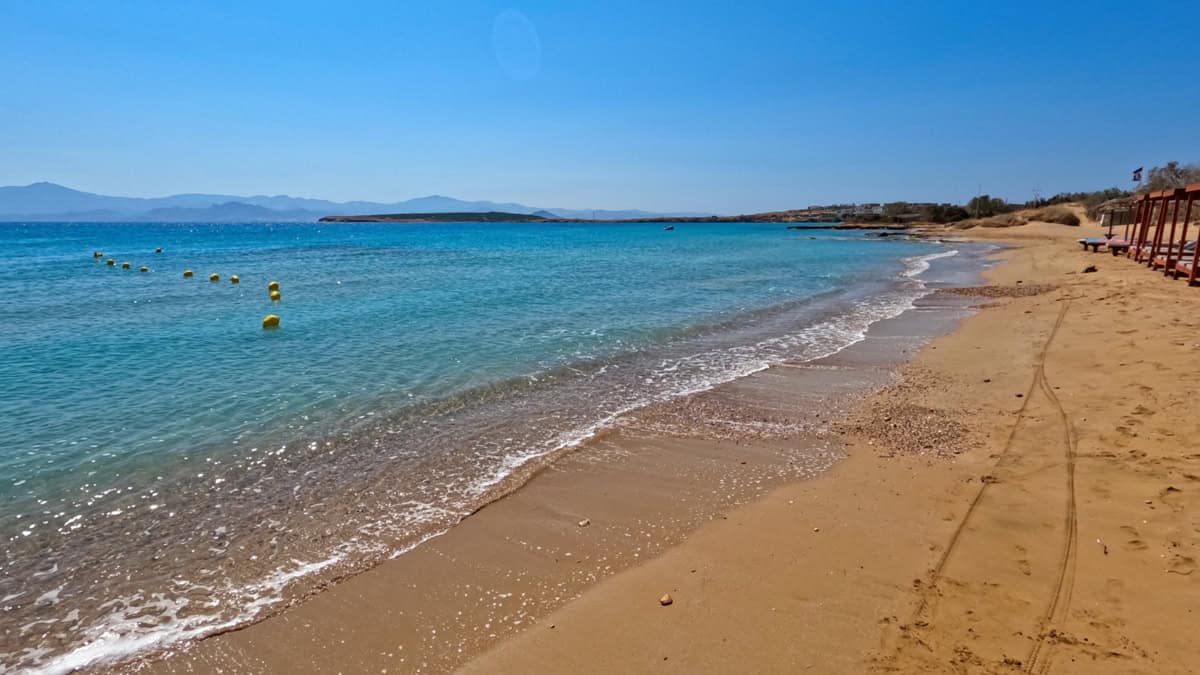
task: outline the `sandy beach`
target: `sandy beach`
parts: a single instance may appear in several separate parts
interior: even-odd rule
[[[176,654],[123,667],[158,672],[766,672],[1194,672],[1200,664],[1191,640],[1200,593],[1197,559],[1200,449],[1190,440],[1200,427],[1192,415],[1197,383],[1186,374],[1199,346],[1192,290],[1123,258],[1083,252],[1074,240],[1099,229],[1034,223],[1010,229],[971,229],[966,236],[1008,244],[982,289],[936,293],[899,318],[877,324],[866,340],[827,360],[776,367],[687,399],[639,411],[438,538],[258,624],[201,641]]]

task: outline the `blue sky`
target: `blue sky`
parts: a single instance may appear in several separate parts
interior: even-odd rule
[[[570,2],[68,2],[0,0],[0,185],[47,180],[102,193],[147,196],[192,191],[390,201],[436,193],[468,199],[512,200],[540,206],[746,212],[846,201],[907,200],[966,201],[978,190],[1020,201],[1038,187],[1045,193],[1128,185],[1128,170],[1172,160],[1200,161],[1200,88],[1183,78],[1200,64],[1189,3],[837,2]]]

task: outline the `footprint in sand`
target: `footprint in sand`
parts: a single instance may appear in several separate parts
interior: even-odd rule
[[[1135,527],[1129,526],[1123,526],[1119,529],[1131,538],[1123,544],[1125,549],[1131,551],[1141,551],[1145,550],[1149,547],[1144,541],[1140,539],[1140,533]]]
[[[1184,510],[1184,506],[1178,502],[1182,500],[1182,490],[1172,486],[1168,486],[1159,492],[1159,500],[1165,504],[1171,507],[1173,511],[1179,512]]]
[[[1196,560],[1193,557],[1174,553],[1167,565],[1167,572],[1186,576],[1191,574],[1196,570],[1197,566]]]

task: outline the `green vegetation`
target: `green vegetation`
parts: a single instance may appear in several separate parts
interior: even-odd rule
[[[1133,196],[1132,192],[1113,187],[1104,190],[1089,192],[1059,193],[1046,200],[1042,201],[1041,205],[1054,205],[1077,202],[1084,205],[1089,218],[1096,219],[1099,214],[1099,207],[1103,204],[1113,200],[1128,199]]]
[[[958,221],[970,217],[969,211],[963,207],[955,204],[944,203],[924,206],[920,209],[921,219],[933,223],[946,223]]]
[[[966,211],[973,217],[978,218],[985,218],[1013,211],[1020,207],[1012,205],[1000,198],[994,198],[987,194],[983,194],[972,198],[965,207]]]
[[[1181,165],[1179,161],[1169,161],[1164,166],[1151,168],[1148,173],[1146,182],[1142,186],[1141,191],[1157,191],[1185,187],[1190,184],[1200,183],[1200,165],[1194,163],[1185,165]]]

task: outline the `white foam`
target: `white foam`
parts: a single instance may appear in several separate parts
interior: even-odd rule
[[[292,582],[320,571],[343,560],[346,554],[339,552],[324,560],[309,562],[294,560],[292,566],[279,568],[264,580],[237,590],[240,596],[253,598],[236,617],[223,621],[214,620],[214,616],[199,614],[181,617],[178,612],[190,604],[186,598],[168,599],[157,593],[147,601],[139,595],[108,602],[104,605],[124,608],[107,615],[104,625],[89,627],[83,644],[67,653],[38,664],[46,650],[25,650],[20,666],[27,668],[27,672],[62,675],[141,652],[208,635],[245,624],[253,620],[266,608],[283,600],[282,592]],[[144,610],[152,607],[171,620],[164,626],[150,631],[141,629],[139,616]],[[194,584],[194,588],[209,588]]]
[[[920,256],[905,258],[906,271],[902,275],[908,278],[915,278],[929,269],[931,261],[949,257],[959,254],[957,250],[953,250]]]
[[[958,251],[952,250],[901,259],[906,267],[900,276],[916,284],[910,289],[903,289],[896,298],[885,299],[877,304],[870,299],[861,302],[848,313],[806,328],[797,334],[764,340],[751,347],[742,347],[699,353],[678,359],[664,361],[655,375],[677,371],[688,361],[722,362],[731,353],[742,351],[751,357],[700,379],[685,382],[675,388],[624,405],[594,423],[563,433],[544,446],[509,455],[486,477],[474,481],[469,491],[476,496],[484,494],[533,460],[583,444],[600,432],[610,427],[623,415],[646,406],[707,391],[720,385],[761,371],[783,361],[783,357],[771,358],[770,353],[790,350],[799,347],[810,347],[803,361],[811,361],[829,357],[865,339],[870,326],[879,321],[896,317],[914,307],[916,301],[930,292],[916,278],[931,268],[931,261],[957,255]]]

